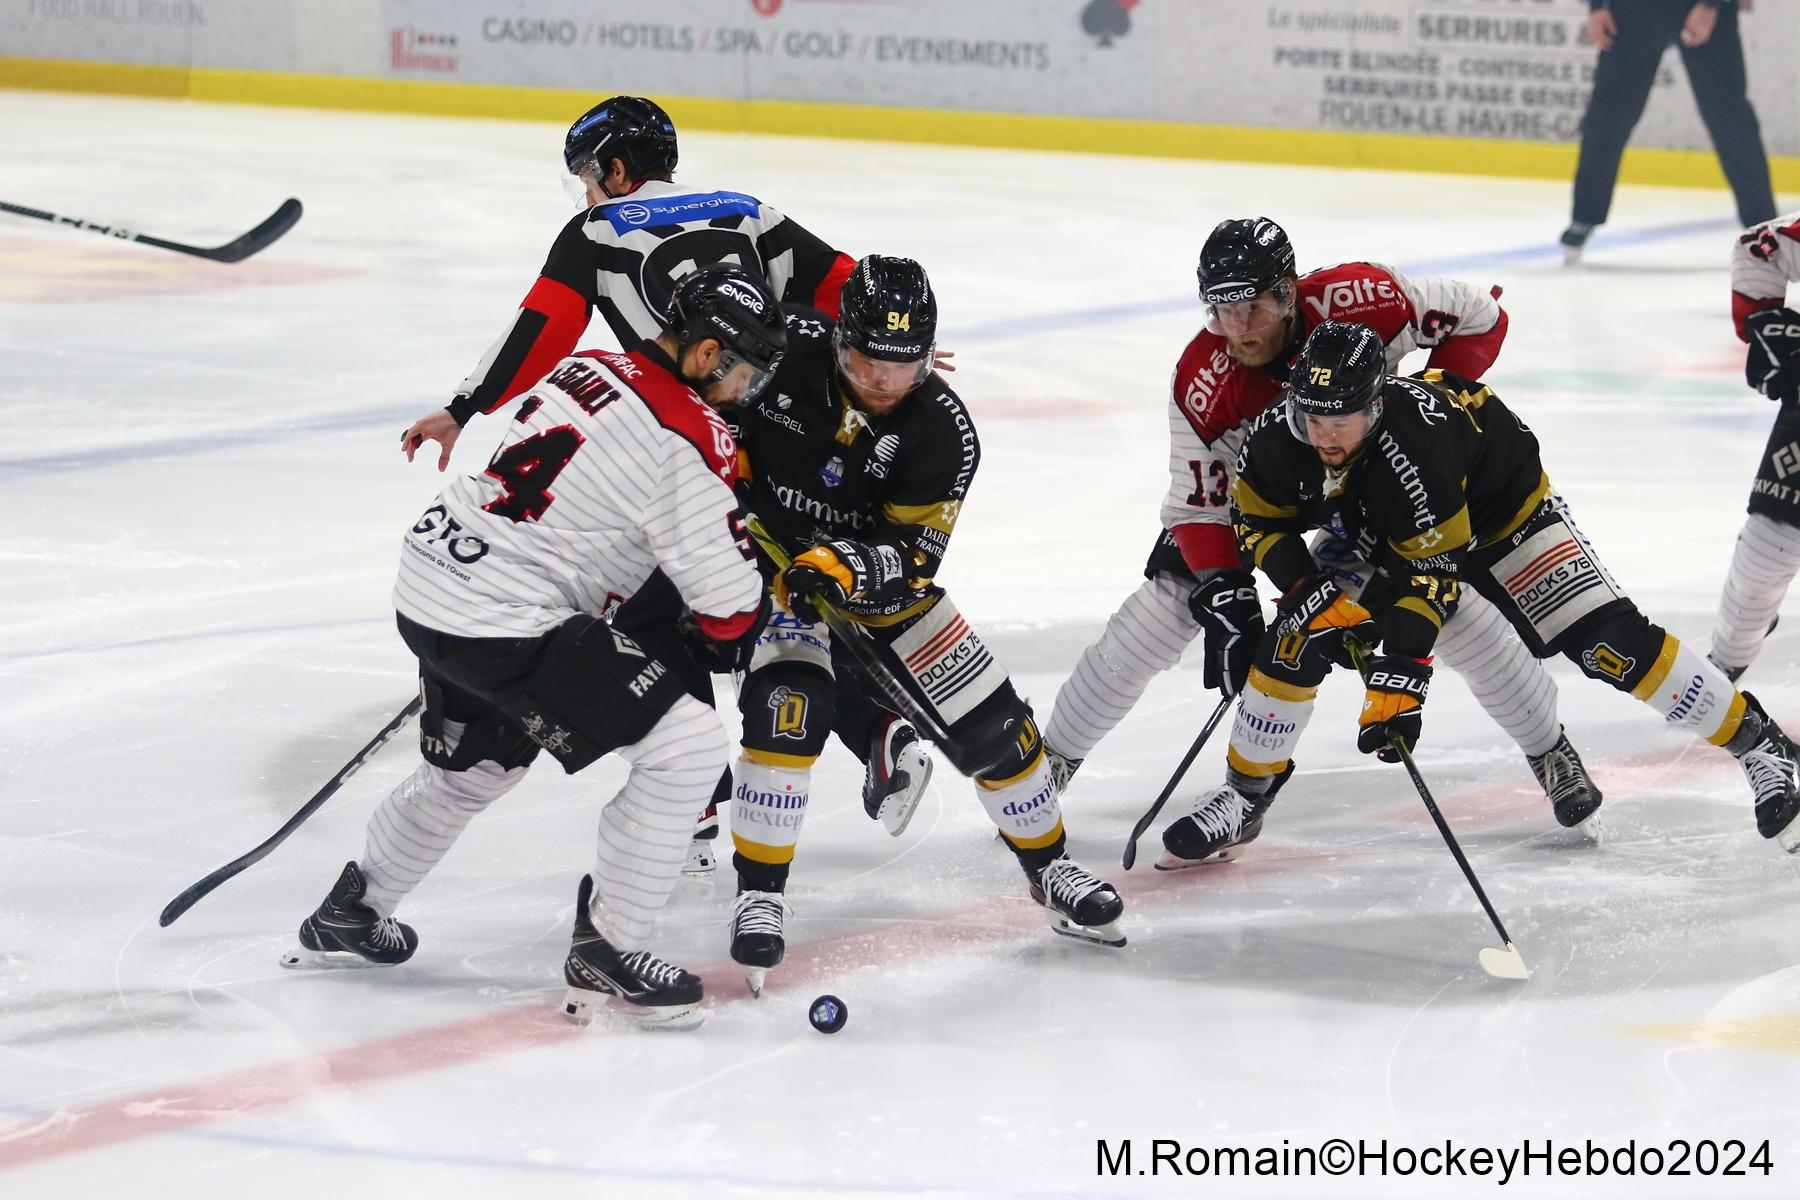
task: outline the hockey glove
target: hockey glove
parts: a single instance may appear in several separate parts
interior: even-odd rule
[[[1416,744],[1422,730],[1422,707],[1426,697],[1433,667],[1427,662],[1401,655],[1381,655],[1367,661],[1366,694],[1359,720],[1358,749],[1365,753],[1375,753],[1382,761],[1397,762],[1400,756],[1390,743],[1390,738],[1400,741],[1410,751]]]
[[[1353,665],[1343,641],[1346,635],[1354,636],[1366,647],[1373,647],[1380,641],[1380,633],[1368,610],[1342,593],[1330,575],[1322,574],[1307,578],[1292,586],[1277,605],[1277,622],[1275,630],[1279,639],[1299,634],[1336,664],[1345,667]]]
[[[1784,307],[1753,312],[1743,320],[1750,341],[1745,369],[1747,384],[1776,402],[1793,403],[1800,399],[1800,313]]]
[[[722,631],[715,621],[704,620],[689,610],[684,610],[678,622],[691,656],[711,673],[723,674],[747,671],[756,644],[772,613],[771,601],[766,592],[747,627],[729,637],[718,636]]]
[[[1237,695],[1243,688],[1265,626],[1253,576],[1242,570],[1220,570],[1196,586],[1187,600],[1191,613],[1204,632],[1203,686],[1220,690],[1225,698]]]
[[[824,619],[817,604],[836,607],[888,581],[893,575],[878,571],[879,550],[851,540],[832,540],[817,546],[797,556],[779,578],[780,601],[796,618],[816,625]],[[894,559],[893,573],[898,573],[898,554],[883,546]]]

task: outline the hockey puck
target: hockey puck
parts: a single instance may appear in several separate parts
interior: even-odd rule
[[[809,1009],[809,1020],[814,1028],[823,1034],[832,1034],[842,1029],[847,1020],[847,1006],[838,997],[827,994],[814,999]]]

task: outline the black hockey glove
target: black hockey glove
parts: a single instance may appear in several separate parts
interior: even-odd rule
[[[1410,750],[1415,747],[1422,729],[1422,707],[1426,697],[1433,667],[1427,662],[1401,655],[1383,655],[1367,660],[1366,693],[1359,720],[1358,749],[1365,753],[1375,753],[1382,761],[1397,762],[1400,757],[1390,744],[1390,737],[1399,740]]]
[[[1196,586],[1187,598],[1190,611],[1204,632],[1203,686],[1220,690],[1225,697],[1233,697],[1243,689],[1265,626],[1253,576],[1242,570],[1220,570]]]
[[[1745,371],[1747,384],[1776,402],[1793,403],[1800,399],[1800,314],[1787,307],[1754,311],[1744,319],[1749,342]]]
[[[1379,643],[1380,633],[1368,610],[1343,594],[1328,573],[1307,578],[1292,586],[1277,604],[1276,635],[1284,638],[1296,633],[1303,636],[1336,665],[1350,667],[1352,663],[1344,643],[1345,634],[1355,636],[1366,649]]]
[[[823,619],[816,601],[835,608],[847,600],[862,597],[885,586],[901,576],[903,570],[899,552],[889,545],[870,546],[843,538],[821,544],[796,557],[779,579],[783,605],[796,617],[814,625]]]
[[[707,633],[694,613],[684,609],[678,624],[692,658],[714,674],[729,674],[748,670],[755,646],[772,613],[772,604],[769,596],[765,593],[747,629],[730,639],[717,639]]]

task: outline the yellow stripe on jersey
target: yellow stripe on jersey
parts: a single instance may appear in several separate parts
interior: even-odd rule
[[[794,770],[809,770],[817,760],[818,755],[798,755],[760,749],[744,746],[742,752],[746,760],[763,766]]]
[[[1233,501],[1241,514],[1267,519],[1280,519],[1297,517],[1301,511],[1297,506],[1283,506],[1274,504],[1261,497],[1250,483],[1240,475],[1234,483],[1232,493]]]
[[[1734,695],[1719,729],[1706,739],[1713,744],[1723,747],[1735,737],[1741,726],[1747,710],[1745,696],[1739,691],[1734,691]]]
[[[1248,675],[1246,687],[1274,699],[1294,703],[1312,702],[1318,694],[1318,686],[1299,686],[1272,678],[1253,665]]]
[[[1403,557],[1409,560],[1416,560],[1452,552],[1468,545],[1472,537],[1471,521],[1466,503],[1448,519],[1412,538],[1397,542],[1390,540],[1389,545]]]
[[[1235,747],[1228,747],[1227,758],[1229,768],[1243,775],[1255,778],[1269,778],[1277,775],[1286,768],[1290,760],[1284,759],[1275,763],[1255,763],[1242,757]]]
[[[1004,830],[1001,831],[1003,837],[1012,845],[1022,849],[1041,849],[1052,845],[1064,835],[1063,823],[1059,818],[1050,832],[1031,838],[1017,838]]]
[[[1532,492],[1521,505],[1512,518],[1499,532],[1481,542],[1483,547],[1495,544],[1510,536],[1525,524],[1537,511],[1551,490],[1551,485],[1546,473],[1540,471],[1540,480]]]
[[[954,499],[920,505],[884,504],[883,515],[889,523],[901,526],[921,526],[947,534],[951,533],[960,514],[963,501]]]
[[[1631,693],[1635,699],[1646,701],[1662,686],[1670,671],[1681,645],[1673,635],[1665,633],[1664,642],[1655,660]]]

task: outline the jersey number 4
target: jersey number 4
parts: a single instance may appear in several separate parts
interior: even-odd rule
[[[583,436],[571,425],[556,426],[497,452],[484,473],[502,484],[503,494],[481,507],[486,511],[518,523],[538,520],[555,498],[548,489],[584,442]]]

